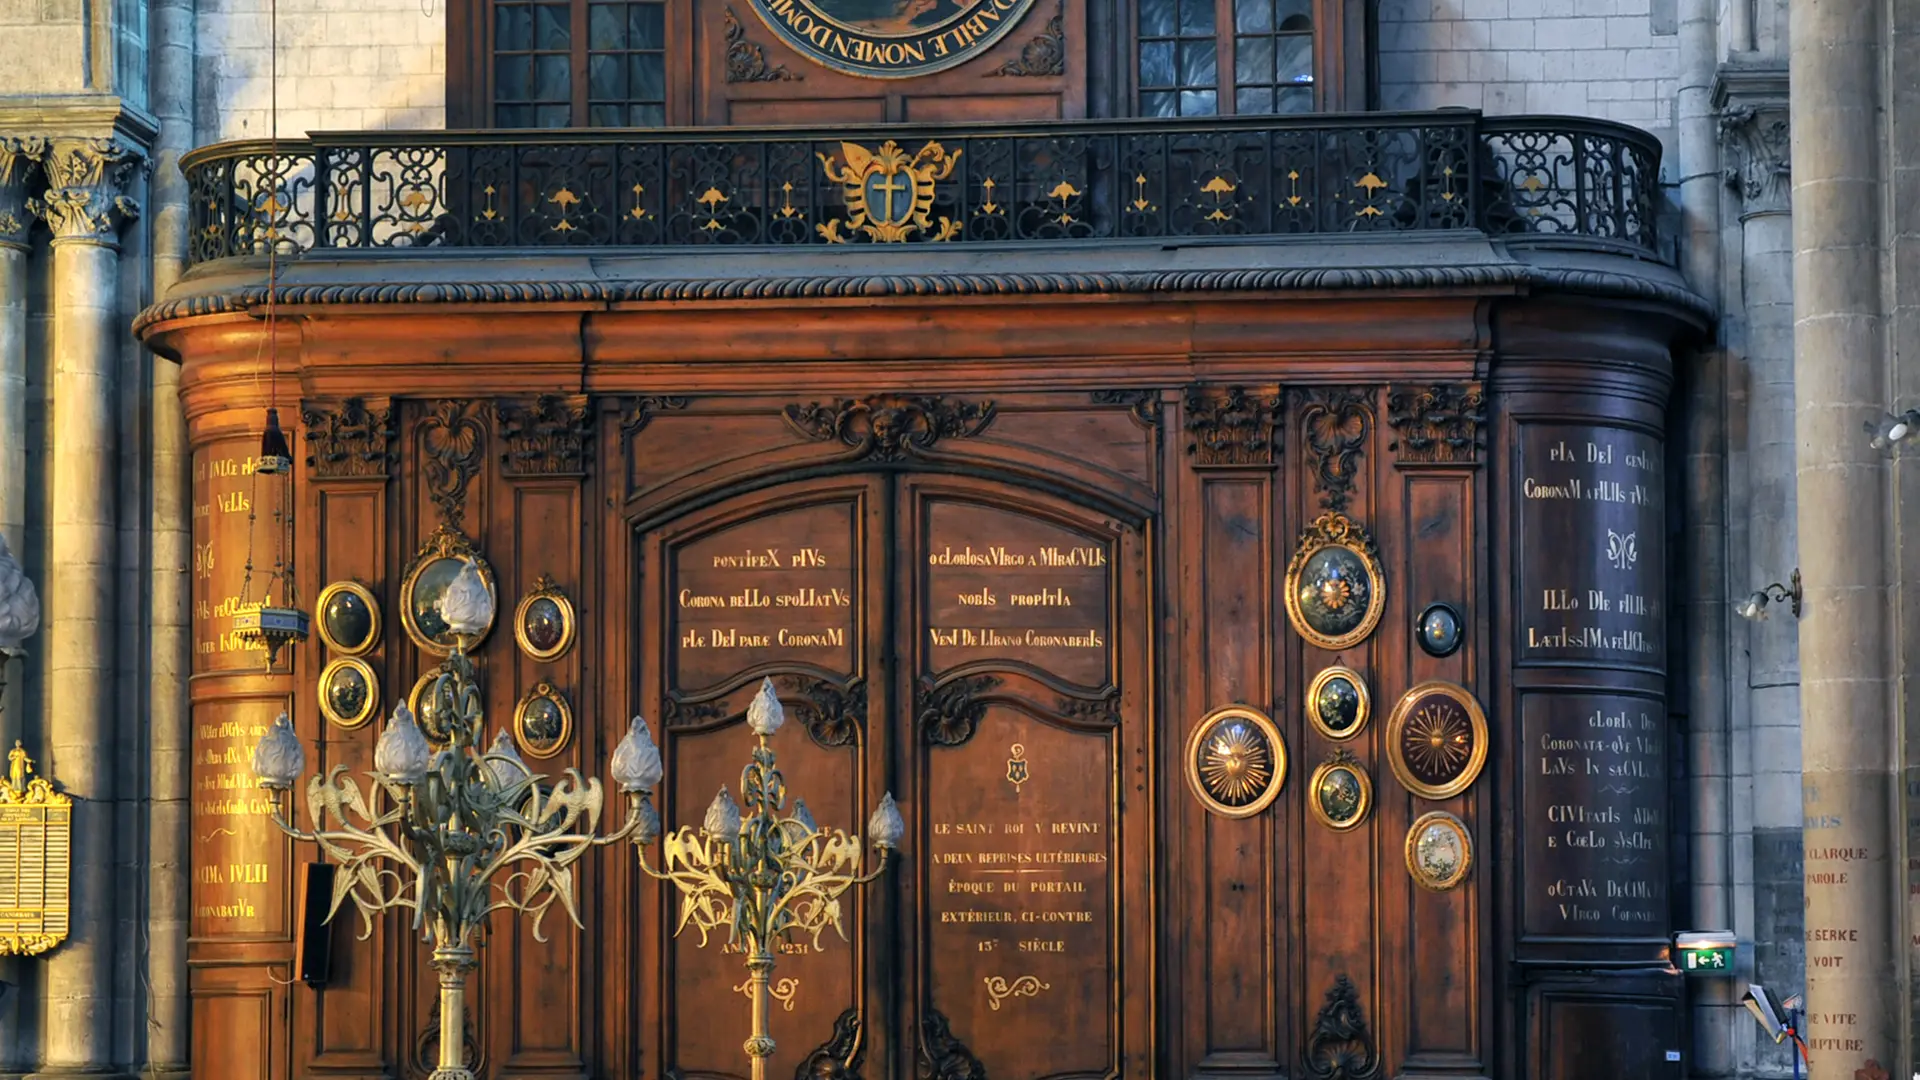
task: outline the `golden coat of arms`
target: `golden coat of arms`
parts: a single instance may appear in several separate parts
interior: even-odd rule
[[[32,776],[32,763],[20,742],[8,753],[8,776],[0,788],[0,955],[36,956],[52,949],[70,936],[70,871],[72,799],[54,791],[48,779]]]
[[[880,243],[901,243],[917,232],[928,233],[931,240],[946,241],[961,232],[961,226],[942,215],[935,225],[931,216],[937,182],[950,177],[962,152],[949,155],[938,142],[929,142],[911,157],[891,139],[876,152],[854,143],[841,143],[843,162],[824,153],[818,155],[829,180],[842,185],[848,215],[843,224]],[[842,220],[835,220],[816,226],[821,236],[831,243],[846,243],[853,237],[841,234]]]

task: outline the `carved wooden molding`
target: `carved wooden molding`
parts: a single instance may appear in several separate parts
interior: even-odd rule
[[[1188,448],[1196,466],[1270,466],[1275,463],[1279,433],[1283,426],[1281,396],[1276,392],[1270,397],[1251,396],[1244,388],[1236,386],[1219,393],[1200,387],[1189,388],[1186,395],[1186,430],[1194,437]]]
[[[575,476],[584,474],[591,455],[594,415],[585,396],[542,395],[530,403],[504,401],[496,404],[496,417],[506,449],[501,458],[504,474],[512,476],[546,475],[553,476]]]
[[[1002,680],[992,675],[977,675],[961,678],[936,686],[932,677],[922,677],[917,695],[916,713],[919,724],[930,744],[959,747],[971,739],[983,718],[986,704],[980,697],[999,686]]]
[[[1313,477],[1321,509],[1344,514],[1352,497],[1358,466],[1373,428],[1372,392],[1365,388],[1316,388],[1305,393],[1302,420],[1307,448],[1314,461]]]
[[[445,400],[436,402],[423,427],[425,475],[432,500],[440,510],[444,522],[458,530],[464,517],[467,487],[481,468],[486,431],[484,403],[464,400]]]
[[[997,69],[988,73],[988,77],[1057,77],[1065,74],[1066,62],[1063,21],[1065,8],[1062,3],[1037,36],[1033,36],[1023,47],[1019,56],[1004,63]]]
[[[864,728],[868,710],[868,692],[863,680],[855,680],[843,688],[829,681],[809,676],[790,675],[782,679],[788,692],[805,698],[808,703],[795,710],[795,716],[819,745],[826,747],[838,747],[855,744]]]
[[[1062,717],[1082,725],[1115,727],[1121,722],[1120,707],[1120,691],[1115,687],[1104,696],[1096,699],[1061,697],[1055,708]]]
[[[1308,1075],[1316,1080],[1370,1080],[1379,1074],[1379,1059],[1356,990],[1348,975],[1341,973],[1327,994],[1306,1047],[1305,1060]]]
[[[670,695],[663,701],[661,721],[663,728],[698,726],[718,719],[724,714],[721,705],[717,702],[688,703]]]
[[[1480,383],[1436,384],[1425,387],[1393,387],[1388,397],[1388,422],[1397,435],[1393,448],[1397,464],[1477,464],[1483,447],[1479,434],[1485,422],[1485,396]]]
[[[316,402],[303,402],[301,408],[302,437],[310,451],[306,461],[315,478],[323,479],[368,477],[386,478],[396,457],[394,413],[388,398],[367,399],[356,397],[347,399],[333,409]]]
[[[855,1008],[848,1008],[835,1020],[832,1035],[802,1060],[795,1073],[795,1080],[861,1080],[865,1051],[860,1012]]]
[[[953,1035],[949,1020],[937,1009],[929,1005],[921,1021],[918,1069],[919,1080],[987,1080],[987,1074],[983,1064],[964,1043]]]
[[[665,396],[647,395],[629,397],[622,403],[621,425],[620,429],[622,437],[629,439],[647,426],[656,412],[685,410],[690,403],[690,398],[683,396]]]
[[[853,450],[853,458],[868,457],[883,461],[896,461],[927,451],[942,439],[973,437],[988,428],[995,414],[994,403],[952,400],[940,397],[882,395],[859,401],[847,399],[835,403],[786,406],[783,416],[794,432],[817,441],[837,440]]]
[[[751,82],[796,81],[804,77],[789,71],[784,65],[768,65],[763,46],[748,40],[744,28],[731,7],[723,11],[723,24],[726,46],[725,80],[730,83]]]
[[[1102,390],[1091,392],[1092,404],[1125,406],[1134,420],[1146,428],[1156,428],[1160,425],[1159,391],[1150,389],[1144,390]]]

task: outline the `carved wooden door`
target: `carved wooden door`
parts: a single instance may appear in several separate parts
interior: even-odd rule
[[[845,902],[847,936],[785,946],[775,976],[773,1075],[994,1077],[1145,1077],[1151,1069],[1152,833],[1150,578],[1145,522],[1121,520],[1082,500],[984,470],[829,475],[735,495],[652,528],[639,542],[639,627],[636,698],[658,714],[669,779],[662,799],[668,824],[698,824],[722,783],[735,792],[752,739],[743,722],[745,705],[763,677],[773,677],[792,722],[773,742],[789,787],[822,823],[865,833],[866,815],[886,790],[895,793],[908,824],[905,854],[878,886]],[[648,998],[639,1050],[647,1075],[744,1076],[749,1014],[743,960],[717,935],[702,947],[696,929],[671,939],[679,902],[643,888],[636,963]]]

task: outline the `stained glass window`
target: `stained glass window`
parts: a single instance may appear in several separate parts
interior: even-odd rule
[[[1140,115],[1157,117],[1200,116],[1224,113],[1259,114],[1311,112],[1315,107],[1314,28],[1313,0],[1138,0],[1137,83]]]

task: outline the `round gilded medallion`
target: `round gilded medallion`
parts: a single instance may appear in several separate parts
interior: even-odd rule
[[[560,753],[570,737],[572,725],[571,710],[564,696],[550,684],[540,683],[519,701],[515,711],[514,732],[523,752],[532,758],[548,758]]]
[[[1286,777],[1286,750],[1277,729],[1265,715],[1244,706],[1231,706],[1213,711],[1193,728],[1185,751],[1188,781],[1197,798],[1212,812],[1227,817],[1247,817],[1264,810],[1278,794]]]
[[[557,584],[549,576],[543,575],[535,583],[534,588],[521,600],[515,613],[514,632],[519,646],[530,658],[543,662],[558,659],[572,647],[575,637],[575,615],[571,602]]]
[[[1416,629],[1421,647],[1430,655],[1437,657],[1446,657],[1457,651],[1463,641],[1463,621],[1459,613],[1450,605],[1443,603],[1436,603],[1428,606],[1420,615]]]
[[[874,78],[905,78],[946,70],[986,52],[1027,14],[1034,0],[747,0],[756,13],[780,39],[809,60],[845,74]]]
[[[329,584],[320,593],[316,603],[317,623],[323,643],[334,653],[344,656],[357,656],[371,650],[377,643],[380,627],[379,610],[372,594],[365,586],[353,581],[341,581]]]
[[[1371,541],[1365,531],[1340,514],[1323,514],[1303,534],[1287,572],[1285,600],[1289,616],[1298,634],[1322,649],[1340,650],[1363,641],[1377,625],[1385,606],[1384,583]]]
[[[1364,821],[1371,807],[1371,782],[1364,769],[1352,756],[1343,750],[1316,769],[1309,782],[1309,807],[1316,818],[1329,828],[1337,830],[1351,829]]]
[[[527,618],[522,624],[526,631],[529,646],[536,651],[548,652],[558,648],[564,640],[564,620],[558,604],[551,598],[542,597],[536,599],[529,606]]]
[[[344,728],[356,728],[367,722],[375,710],[378,699],[378,683],[376,675],[365,661],[352,657],[341,657],[330,662],[322,671],[318,681],[318,694],[322,715],[331,723]]]
[[[442,704],[432,692],[437,679],[443,673],[438,667],[421,675],[410,691],[408,703],[418,726],[430,743],[443,744],[449,739],[444,717],[440,716]]]
[[[1363,729],[1370,714],[1370,697],[1363,678],[1353,669],[1336,666],[1322,670],[1314,679],[1306,696],[1307,717],[1316,730],[1329,739],[1342,740],[1352,738]]]
[[[400,617],[409,636],[422,649],[439,656],[449,655],[457,641],[439,612],[440,602],[468,559],[474,562],[491,598],[497,596],[493,571],[464,536],[443,525],[425,543],[408,566],[401,583]],[[487,627],[474,637],[475,642],[485,637],[494,622],[490,615]]]
[[[1387,736],[1388,761],[1401,784],[1413,793],[1427,799],[1447,799],[1470,788],[1486,761],[1488,736],[1485,717],[1477,701],[1465,689],[1446,682],[1428,682],[1412,688],[1399,700],[1389,721]]]
[[[1422,815],[1409,828],[1404,850],[1405,863],[1410,874],[1419,885],[1432,891],[1447,891],[1459,885],[1466,877],[1472,865],[1472,842],[1464,823],[1452,814],[1436,811]]]

